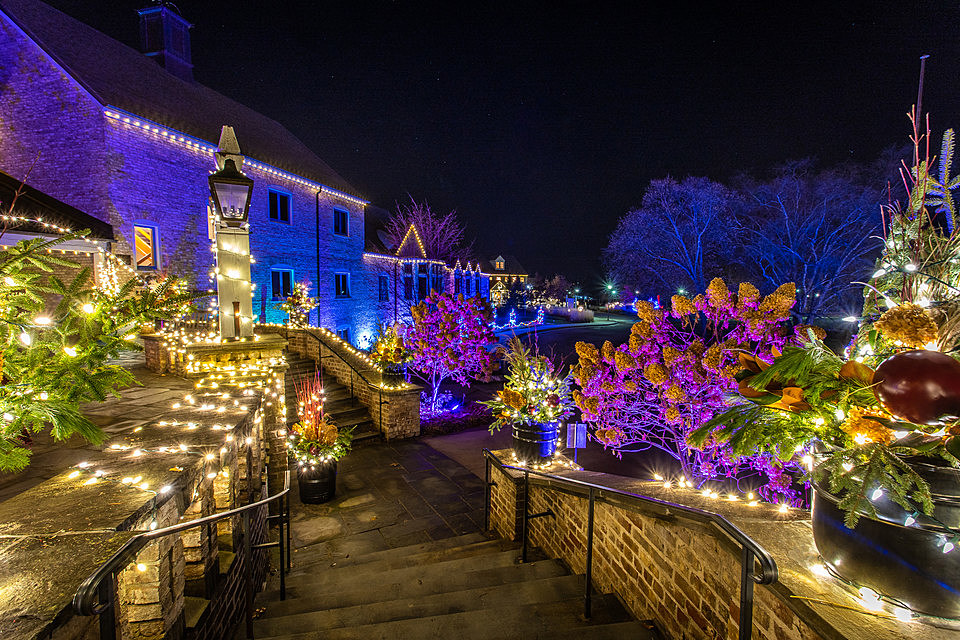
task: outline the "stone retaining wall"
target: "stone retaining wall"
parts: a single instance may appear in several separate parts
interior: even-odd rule
[[[380,371],[355,350],[325,329],[312,327],[300,329],[291,329],[275,325],[258,325],[256,329],[259,335],[277,334],[287,341],[289,352],[321,363],[325,371],[335,377],[340,383],[353,388],[355,397],[369,410],[375,426],[379,428],[387,440],[420,436],[420,394],[422,387],[406,384],[399,388],[383,384]],[[308,334],[321,338],[323,343]]]
[[[197,389],[162,418],[107,440],[104,452],[0,504],[0,585],[14,585],[0,600],[0,634],[7,640],[96,638],[97,618],[74,616],[70,604],[80,582],[136,532],[162,528],[240,506],[268,495],[263,480],[268,459],[267,436],[281,429],[283,370],[260,391],[227,387]],[[245,607],[240,517],[160,538],[144,547],[117,577],[118,637],[139,640],[228,637]],[[207,598],[206,610],[190,629],[185,627],[185,595]],[[267,540],[266,507],[253,513],[251,539],[254,544]],[[254,586],[258,589],[267,575],[266,551],[254,551]],[[44,573],[43,555],[55,556],[59,571]],[[282,456],[275,458],[278,477],[287,468],[285,447]],[[42,541],[42,554],[31,547],[34,539]]]

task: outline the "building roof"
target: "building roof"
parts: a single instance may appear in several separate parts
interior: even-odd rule
[[[485,272],[494,275],[504,274],[515,275],[527,275],[528,273],[515,257],[511,255],[501,255],[491,258],[482,265]],[[496,261],[501,258],[504,260],[504,269],[496,269]]]
[[[37,0],[0,0],[0,9],[97,100],[104,106],[113,106],[216,145],[222,125],[233,125],[245,155],[330,187],[355,195],[355,189],[289,131],[277,122],[199,83],[184,81],[168,72],[152,59],[137,51]]]
[[[12,215],[42,220],[50,224],[76,231],[90,230],[89,238],[96,239],[114,240],[114,235],[112,226],[30,186],[3,172],[0,172],[0,213],[7,215],[11,205],[14,205]],[[29,222],[17,222],[9,226],[18,230],[36,233],[50,233],[50,229],[41,224]]]

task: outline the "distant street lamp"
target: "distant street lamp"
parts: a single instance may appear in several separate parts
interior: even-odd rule
[[[215,270],[217,287],[220,333],[221,338],[239,339],[253,336],[252,287],[250,272],[249,227],[247,220],[253,185],[253,181],[241,172],[244,159],[232,128],[224,125],[215,155],[218,171],[209,176],[209,185],[216,215],[215,225],[217,266]]]

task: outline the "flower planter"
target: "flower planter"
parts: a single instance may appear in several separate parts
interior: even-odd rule
[[[529,463],[539,463],[553,458],[559,434],[559,422],[552,423],[522,424],[512,424],[513,447],[515,454],[519,460]]]
[[[298,479],[300,502],[306,504],[319,504],[327,502],[334,498],[336,490],[337,463],[334,459],[327,462],[311,465],[299,466],[297,474]]]
[[[400,364],[395,364],[393,365],[387,365],[383,367],[381,375],[382,383],[385,385],[396,386],[405,382],[405,374],[404,365]]]
[[[912,515],[884,496],[874,501],[881,521],[863,516],[852,531],[843,524],[844,514],[837,506],[838,498],[822,486],[816,484],[812,518],[813,534],[820,555],[836,575],[858,586],[868,587],[917,612],[939,617],[960,619],[960,548],[945,554],[942,546],[952,537],[929,518],[917,514],[915,523],[904,527],[907,517]],[[911,460],[910,464],[930,485],[934,500],[934,517],[952,527],[960,526],[960,471]]]

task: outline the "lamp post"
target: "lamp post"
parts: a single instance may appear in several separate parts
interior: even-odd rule
[[[209,184],[216,214],[215,222],[217,257],[216,275],[220,331],[221,338],[239,339],[253,335],[252,288],[250,274],[249,227],[247,220],[253,181],[241,172],[244,159],[232,128],[224,125],[215,155],[218,171],[209,176]]]

